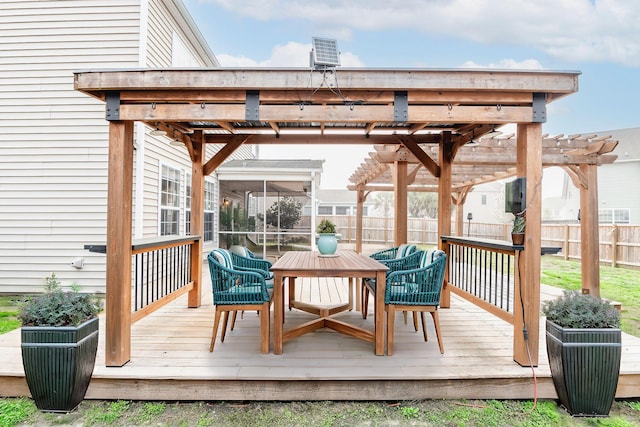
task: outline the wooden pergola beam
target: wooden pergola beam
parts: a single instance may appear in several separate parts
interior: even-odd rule
[[[354,107],[347,105],[308,105],[301,109],[298,105],[259,105],[258,110],[258,120],[269,122],[321,122],[326,121],[343,123],[386,122],[394,122],[394,106],[367,105]],[[151,103],[149,104],[123,104],[120,108],[120,116],[121,120],[146,122],[159,121],[205,121],[214,118],[216,122],[241,122],[246,120],[246,106],[242,104],[161,104]],[[419,123],[427,120],[431,122],[446,123],[470,122],[504,124],[530,120],[533,113],[532,107],[504,106],[499,110],[483,106],[460,106],[450,109],[446,106],[409,105],[406,123]]]
[[[223,147],[208,161],[204,165],[203,169],[204,175],[209,175],[223,163],[231,154],[251,137],[246,135],[239,135],[235,136],[228,140],[227,144]]]

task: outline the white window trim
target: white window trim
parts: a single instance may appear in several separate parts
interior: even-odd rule
[[[166,167],[179,171],[179,191],[178,196],[179,200],[184,196],[184,187],[182,184],[184,169],[178,165],[163,161],[159,161],[158,176],[157,199],[157,235],[161,237],[162,227],[162,212],[163,208],[162,201],[162,189],[163,171],[163,167]],[[182,214],[182,203],[179,203],[178,208],[173,210],[178,210],[179,214]],[[178,236],[180,233],[180,218],[178,221]]]

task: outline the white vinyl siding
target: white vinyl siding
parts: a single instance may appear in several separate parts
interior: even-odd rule
[[[89,69],[134,69],[143,66],[158,68],[171,67],[173,39],[178,35],[182,46],[199,65],[214,66],[218,64],[195,29],[189,27],[190,19],[181,3],[173,0],[0,0],[0,291],[22,293],[41,291],[45,278],[55,272],[65,286],[76,283],[87,291],[105,291],[105,255],[84,250],[84,244],[106,242],[106,230],[108,154],[108,123],[105,119],[105,104],[73,89],[73,71]],[[141,181],[140,205],[133,206],[134,213],[141,216],[141,229],[136,234],[144,237],[157,236],[159,228],[160,164],[165,163],[177,167],[183,176],[192,169],[186,148],[170,146],[166,138],[156,138],[136,132],[136,144],[144,153],[143,163],[144,177],[134,176],[134,183]],[[232,158],[252,158],[251,145],[237,150]],[[71,260],[79,257],[85,258],[84,269],[78,270],[70,266]],[[206,149],[206,159],[210,159],[218,148],[211,146]],[[185,233],[182,219],[179,233]]]
[[[624,222],[623,218],[619,216],[615,222],[621,224],[625,223],[636,224],[640,224],[640,191],[629,191],[630,186],[635,187],[636,183],[640,181],[640,160],[626,161],[622,160],[610,165],[609,164],[598,167],[598,188],[599,210],[609,210],[611,216],[607,222],[601,217],[599,222],[610,223],[614,218],[615,210],[626,211],[626,214],[620,213],[617,215],[628,215],[628,222]],[[618,155],[623,158],[623,152]]]
[[[45,278],[55,272],[65,286],[75,282],[89,290],[104,290],[104,255],[91,253],[84,249],[84,243],[104,243],[106,232],[106,212],[108,133],[104,104],[73,90],[73,71],[86,68],[133,67],[137,65],[139,36],[137,25],[139,9],[138,0],[97,1],[93,0],[41,1],[22,0],[0,3],[0,236],[0,289],[4,292],[36,292],[42,288]],[[78,257],[85,258],[84,268],[80,271],[70,266],[71,260]]]

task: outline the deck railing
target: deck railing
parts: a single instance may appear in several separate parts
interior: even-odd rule
[[[131,307],[132,315],[131,319],[132,323],[142,318],[194,288],[191,265],[192,244],[199,241],[200,236],[164,236],[134,240],[132,247],[132,294]],[[106,253],[106,244],[89,244],[84,247],[92,252]]]
[[[449,245],[448,287],[453,292],[487,311],[508,322],[513,324],[514,304],[515,276],[517,267],[516,258],[518,251],[521,247],[511,246],[510,243],[477,239],[472,240],[454,237],[443,237],[443,241]]]
[[[132,246],[133,265],[132,284],[132,322],[136,321],[175,299],[193,288],[193,281],[191,269],[191,245],[199,240],[199,236],[190,236],[180,237],[170,236],[172,237],[144,239],[136,241]]]

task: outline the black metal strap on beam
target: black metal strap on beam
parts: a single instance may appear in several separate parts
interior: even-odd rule
[[[105,117],[107,121],[116,121],[120,119],[119,115],[120,111],[120,92],[116,91],[109,91],[105,93],[106,107],[106,117]]]
[[[408,122],[408,91],[394,91],[394,122]]]
[[[546,108],[546,93],[533,93],[533,112],[532,123],[545,123],[547,119]]]
[[[253,121],[259,121],[259,106],[260,102],[259,97],[259,91],[253,90],[247,90],[246,93],[246,104],[245,119],[250,122]]]

